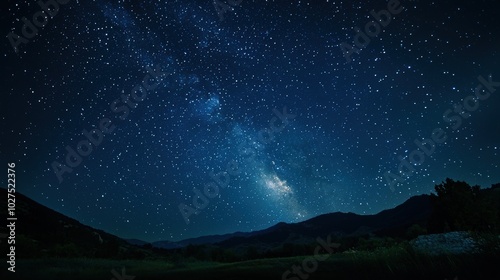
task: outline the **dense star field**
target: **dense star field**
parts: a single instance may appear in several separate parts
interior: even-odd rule
[[[429,192],[447,177],[487,187],[500,181],[500,96],[500,38],[498,1],[330,1],[219,1],[205,0],[159,1],[111,0],[93,1],[59,0],[57,9],[29,0],[2,3],[2,96],[1,163],[16,162],[17,191],[80,222],[126,238],[138,238],[148,241],[181,239],[203,235],[258,230],[283,222],[295,222],[336,211],[372,214],[396,206],[412,196]],[[52,17],[34,16],[45,8]]]

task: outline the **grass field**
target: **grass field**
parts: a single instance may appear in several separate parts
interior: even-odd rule
[[[76,259],[41,259],[21,260],[17,262],[15,277],[12,277],[14,273],[8,273],[6,278],[2,275],[2,279],[69,279],[73,280],[82,279],[100,279],[133,280],[124,276],[120,279],[111,273],[113,269],[120,275],[124,267],[127,276],[135,276],[134,280],[149,279],[215,279],[222,280],[227,279],[287,279],[293,280],[306,279],[456,279],[499,279],[500,274],[498,268],[500,258],[498,254],[429,256],[422,254],[417,254],[407,247],[403,246],[395,246],[390,248],[382,248],[372,252],[348,252],[330,255],[325,261],[319,261],[316,269],[307,274],[303,271],[302,277],[291,273],[285,278],[282,274],[294,265],[302,267],[302,263],[308,256],[285,258],[263,259],[233,263],[218,263],[190,261],[172,263],[164,260],[146,260],[142,261],[130,260]]]

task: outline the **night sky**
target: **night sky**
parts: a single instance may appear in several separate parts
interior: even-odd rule
[[[30,21],[41,8],[35,0],[3,2],[1,10],[2,33],[1,82],[2,92],[0,162],[16,162],[17,191],[80,222],[125,238],[139,238],[147,241],[176,240],[204,235],[257,230],[282,222],[297,222],[325,213],[340,211],[369,215],[400,204],[411,196],[430,193],[435,185],[448,177],[487,187],[500,181],[500,89],[500,54],[499,1],[401,1],[400,6],[392,6],[391,18],[370,27],[379,33],[366,44],[357,32],[376,18],[370,13],[388,9],[388,1],[234,1],[232,10],[221,4],[215,7],[212,0],[152,1],[94,1],[60,0],[59,9],[35,35],[25,30],[32,38],[16,41],[10,31],[22,37],[23,17]],[[345,58],[344,52],[347,45],[357,49]],[[429,144],[433,136],[442,143]],[[413,165],[407,163],[413,150]],[[420,149],[415,141],[425,142]]]

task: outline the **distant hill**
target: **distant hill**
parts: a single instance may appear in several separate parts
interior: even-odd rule
[[[329,234],[339,238],[367,236],[404,238],[409,228],[416,224],[425,228],[432,212],[432,208],[430,195],[421,195],[412,197],[394,208],[385,210],[373,215],[360,215],[353,213],[344,213],[338,212],[321,215],[299,223],[286,223],[282,222],[263,230],[251,232],[238,232],[230,234],[205,236],[175,242],[161,241],[153,243],[154,247],[169,249],[184,247],[188,245],[199,245],[203,244],[212,245],[235,249],[239,247],[270,248],[281,246],[285,243],[305,243],[313,241],[318,237],[326,238]],[[481,189],[481,193],[495,201],[500,201],[500,184],[493,184],[491,188]]]
[[[317,237],[325,237],[330,234],[341,237],[350,236],[372,235],[387,236],[399,236],[404,234],[408,228],[414,224],[420,224],[425,226],[431,212],[431,208],[429,195],[423,195],[410,198],[402,204],[392,209],[386,210],[374,215],[360,215],[352,213],[343,213],[339,212],[321,215],[302,222],[289,224],[282,222],[263,230],[251,232],[239,232],[221,235],[212,235],[182,240],[177,242],[164,241],[160,241],[152,243],[154,247],[166,249],[171,249],[185,247],[189,245],[213,244],[228,248],[237,247],[243,245],[253,245],[257,247],[271,247],[278,246],[286,242],[309,242]]]
[[[219,235],[213,235],[203,236],[195,238],[186,239],[181,241],[176,242],[162,241],[153,242],[152,244],[154,247],[168,249],[185,247],[191,244],[191,245],[212,244],[220,242],[228,239],[234,237],[242,237],[251,236],[253,233],[243,232],[235,232],[235,233]]]
[[[126,239],[124,240],[130,244],[137,246],[143,246],[149,244],[148,242],[137,239]]]
[[[402,204],[392,209],[386,210],[374,215],[360,215],[352,213],[341,213],[339,212],[321,215],[302,222],[289,224],[285,223],[278,224],[273,227],[261,232],[256,233],[246,237],[233,237],[224,241],[217,243],[217,245],[228,248],[238,247],[244,244],[256,247],[273,247],[281,245],[285,243],[305,243],[313,241],[318,237],[325,238],[329,235],[337,237],[371,236],[398,237],[404,235],[408,228],[415,224],[425,225],[432,211],[429,195],[422,195],[410,198]]]
[[[131,245],[124,240],[118,237],[100,230],[84,225],[77,221],[40,204],[29,198],[19,193],[16,193],[16,245],[17,255],[28,258],[43,257],[101,257],[105,258],[126,257],[136,257],[148,253]],[[0,202],[0,209],[7,209],[7,199],[2,199]],[[7,197],[7,193],[6,189],[0,188],[0,196]],[[1,243],[2,247],[7,243]],[[6,228],[1,231],[6,232]]]

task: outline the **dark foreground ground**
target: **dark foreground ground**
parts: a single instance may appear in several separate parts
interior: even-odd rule
[[[302,263],[308,256],[285,258],[263,259],[234,263],[217,263],[190,261],[182,261],[173,263],[165,260],[115,260],[93,259],[43,259],[19,260],[16,264],[16,273],[7,272],[6,267],[1,274],[1,279],[66,279],[70,280],[87,279],[145,280],[150,279],[215,279],[219,280],[230,279],[288,279],[292,280],[307,279],[455,279],[500,279],[500,252],[491,252],[478,254],[429,256],[425,254],[419,254],[404,246],[396,246],[389,248],[382,248],[372,252],[348,252],[333,254],[323,261],[319,261],[316,269],[311,265],[307,274],[301,267],[302,275],[291,274],[282,275],[294,265],[302,267]]]

